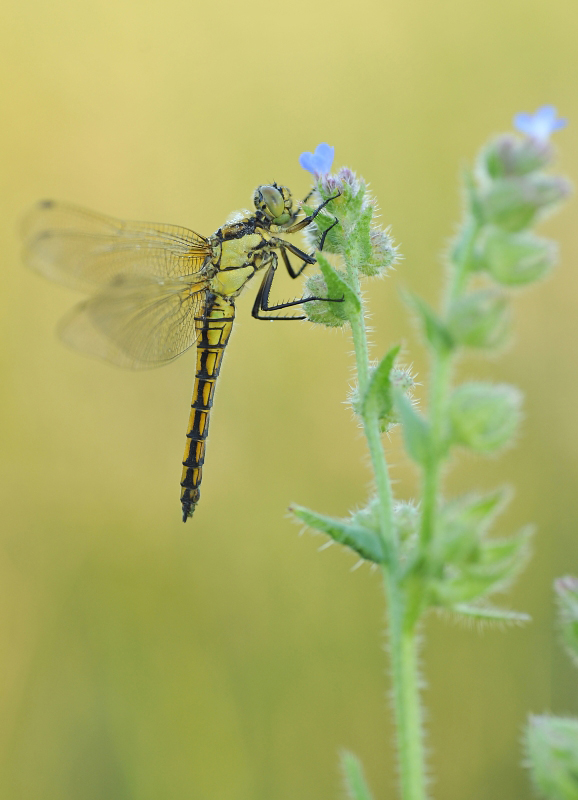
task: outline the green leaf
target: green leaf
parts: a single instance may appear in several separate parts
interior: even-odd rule
[[[554,584],[558,602],[558,618],[564,644],[567,652],[574,663],[578,666],[578,578],[571,576],[565,576],[556,580]]]
[[[449,518],[459,518],[464,524],[477,525],[482,524],[485,532],[498,514],[502,511],[509,500],[511,495],[511,490],[507,487],[500,487],[484,494],[473,492],[467,494],[447,504],[443,513]]]
[[[527,527],[514,536],[507,539],[488,539],[470,550],[468,560],[461,564],[444,564],[441,574],[430,582],[431,601],[434,606],[453,607],[459,604],[468,604],[504,589],[513,581],[528,559],[531,528]]]
[[[578,800],[578,720],[544,715],[542,716],[531,716],[526,729],[525,742],[527,761],[535,787],[549,800]]]
[[[484,621],[494,621],[518,624],[525,623],[531,621],[531,617],[526,613],[497,608],[490,606],[481,606],[458,603],[452,607],[452,610],[463,616]]]
[[[539,210],[531,189],[531,185],[527,178],[509,176],[492,180],[484,191],[482,197],[483,212],[486,223],[492,223],[508,232],[516,232],[531,227]]]
[[[468,224],[474,224],[476,227],[483,222],[484,214],[480,196],[476,184],[475,178],[472,170],[468,168],[464,170],[463,176],[468,208],[473,218],[468,220]],[[460,264],[463,257],[463,253],[457,251],[455,254]],[[465,239],[470,238],[466,235]]]
[[[371,223],[373,211],[373,207],[369,205],[361,211],[355,221],[355,223],[347,234],[344,254],[347,264],[355,269],[362,269],[365,264],[369,262],[372,256],[372,251],[370,235]]]
[[[557,262],[558,254],[557,244],[550,240],[537,236],[531,232],[510,233],[489,225],[480,240],[480,244],[477,253],[480,267],[486,269],[496,282],[507,287],[523,286],[540,280],[547,275]]]
[[[440,565],[454,564],[459,565],[481,559],[481,546],[485,535],[496,516],[504,507],[511,494],[507,488],[503,487],[485,494],[472,492],[444,504],[440,511],[438,529],[433,544],[432,554],[434,562]]]
[[[508,296],[501,291],[494,289],[481,289],[461,295],[451,306],[448,317],[448,329],[455,341],[461,345],[476,348],[494,349],[502,345],[506,340],[510,327],[510,314]]]
[[[394,397],[395,406],[400,416],[406,449],[411,458],[417,463],[423,465],[429,460],[431,452],[431,437],[429,425],[426,421],[415,409],[411,401],[400,390],[394,390]]]
[[[437,351],[441,353],[448,353],[454,348],[455,344],[452,336],[447,328],[430,306],[421,298],[417,295],[411,292],[405,291],[403,295],[406,304],[412,308],[416,313],[420,322],[424,335],[431,346]]]
[[[361,413],[364,414],[375,412],[380,420],[391,412],[393,405],[392,386],[390,378],[390,374],[397,356],[400,350],[400,346],[398,345],[391,348],[378,365],[373,371],[366,391],[361,403]]]
[[[372,795],[367,784],[361,762],[354,754],[348,751],[343,751],[340,758],[344,779],[345,787],[349,800],[373,800]]]
[[[317,252],[316,258],[328,288],[330,298],[337,299],[343,297],[346,305],[355,313],[361,312],[361,301],[357,295],[344,278],[337,272],[320,252]]]
[[[364,559],[380,564],[384,564],[385,556],[380,539],[376,533],[360,526],[352,525],[344,521],[320,514],[303,507],[292,505],[289,510],[299,519],[310,527],[327,535],[336,541],[346,546],[354,551]]]
[[[325,209],[317,215],[307,228],[306,238],[318,251],[322,235],[325,231],[329,231],[324,240],[323,252],[342,255],[345,247],[346,239],[341,221],[334,225],[336,217]],[[305,205],[302,207],[305,214],[310,216],[315,212],[316,208]]]
[[[489,454],[509,444],[515,434],[521,419],[522,393],[515,387],[505,384],[494,384],[474,381],[461,384],[451,394],[448,408],[451,424],[453,441],[481,454]]]

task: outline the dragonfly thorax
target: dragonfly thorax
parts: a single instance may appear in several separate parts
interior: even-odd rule
[[[290,190],[286,187],[280,186],[275,183],[268,185],[261,185],[255,190],[254,199],[255,208],[259,211],[273,224],[280,226],[289,222],[292,217],[292,198]]]

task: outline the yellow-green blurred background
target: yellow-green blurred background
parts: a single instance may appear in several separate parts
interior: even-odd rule
[[[0,139],[1,306],[0,795],[4,800],[314,800],[341,796],[336,754],[344,746],[361,755],[378,798],[395,797],[379,578],[338,548],[317,552],[322,540],[300,532],[285,513],[290,500],[339,516],[365,499],[369,478],[363,442],[344,401],[352,374],[348,335],[304,324],[269,326],[251,319],[252,288],[238,303],[238,318],[217,393],[200,508],[185,528],[180,520],[179,474],[194,366],[190,353],[171,366],[144,374],[126,373],[64,349],[53,334],[55,323],[77,297],[25,271],[20,262],[17,228],[25,210],[41,197],[64,199],[117,216],[183,224],[208,235],[235,209],[247,205],[256,184],[277,179],[303,197],[310,185],[296,158],[322,140],[335,144],[337,165],[348,164],[368,178],[406,258],[391,278],[368,284],[376,355],[401,339],[423,382],[427,376],[423,352],[399,299],[399,287],[416,288],[434,303],[440,292],[440,252],[456,227],[459,171],[489,134],[508,129],[514,112],[553,102],[571,125],[557,136],[561,171],[578,174],[577,6],[574,0],[359,0],[355,3],[107,0],[5,0],[0,30],[2,75]],[[535,621],[525,629],[476,631],[429,619],[423,653],[434,796],[443,800],[530,798],[518,743],[527,712],[578,712],[577,680],[558,648],[552,628],[552,578],[577,571],[578,402],[577,237],[574,203],[542,229],[561,241],[562,264],[550,281],[516,299],[516,342],[498,361],[468,361],[461,373],[514,382],[528,394],[524,430],[516,449],[491,462],[463,459],[449,481],[450,492],[513,481],[518,493],[501,531],[535,520],[538,530],[533,562],[504,604],[531,612]],[[400,497],[411,496],[415,480],[394,436],[389,445]]]

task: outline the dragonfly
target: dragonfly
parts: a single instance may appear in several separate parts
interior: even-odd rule
[[[212,235],[205,237],[186,228],[172,225],[122,221],[64,203],[49,200],[38,203],[25,222],[25,262],[45,276],[89,295],[60,322],[59,333],[64,342],[81,351],[129,369],[152,368],[172,361],[196,344],[196,369],[181,480],[182,522],[191,517],[199,501],[207,435],[216,384],[235,318],[235,301],[247,283],[260,271],[263,275],[252,309],[252,316],[259,320],[304,320],[306,315],[270,313],[314,301],[340,302],[344,299],[310,296],[276,304],[270,302],[270,292],[280,259],[291,278],[296,278],[317,259],[283,237],[305,229],[337,194],[327,199],[306,216],[301,204],[294,205],[290,189],[275,183],[261,185],[254,191],[254,211],[237,212]],[[337,222],[337,218],[321,236],[318,248],[322,250],[326,235]],[[294,267],[290,256],[298,258],[301,266]]]

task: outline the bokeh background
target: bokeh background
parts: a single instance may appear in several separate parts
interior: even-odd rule
[[[428,379],[423,350],[398,296],[408,286],[436,302],[443,270],[439,256],[459,217],[459,173],[489,134],[509,129],[512,113],[552,102],[571,123],[557,138],[560,172],[578,174],[577,5],[573,0],[359,0],[355,4],[234,2],[5,0],[1,29],[0,230],[2,261],[1,317],[0,794],[4,800],[314,800],[341,796],[336,753],[344,746],[360,754],[378,798],[395,798],[380,578],[336,547],[319,553],[320,538],[300,533],[285,511],[291,500],[338,516],[367,497],[369,476],[363,442],[344,400],[352,376],[348,335],[305,324],[270,326],[250,319],[253,290],[243,296],[217,393],[200,508],[185,528],[180,521],[179,474],[194,366],[191,353],[164,369],[134,375],[82,357],[62,347],[53,333],[56,322],[77,298],[69,291],[44,281],[21,266],[17,228],[26,209],[43,196],[64,199],[117,216],[183,224],[208,235],[236,208],[247,207],[256,184],[277,179],[303,197],[310,185],[297,156],[324,140],[336,146],[336,165],[347,164],[368,178],[406,258],[390,278],[367,285],[374,326],[375,355],[401,340],[422,381]],[[432,617],[425,628],[423,663],[434,796],[448,800],[532,797],[518,744],[527,712],[578,712],[577,678],[560,652],[553,629],[552,578],[578,569],[576,489],[578,485],[577,266],[576,206],[573,202],[542,231],[561,240],[562,263],[551,280],[516,299],[516,342],[499,360],[464,363],[461,373],[514,382],[527,393],[526,420],[519,444],[499,460],[461,459],[447,483],[451,492],[512,482],[518,493],[500,528],[504,533],[533,520],[537,525],[534,560],[504,604],[531,612],[534,622],[523,629],[475,631]],[[400,497],[412,496],[416,480],[393,435],[389,445]]]

